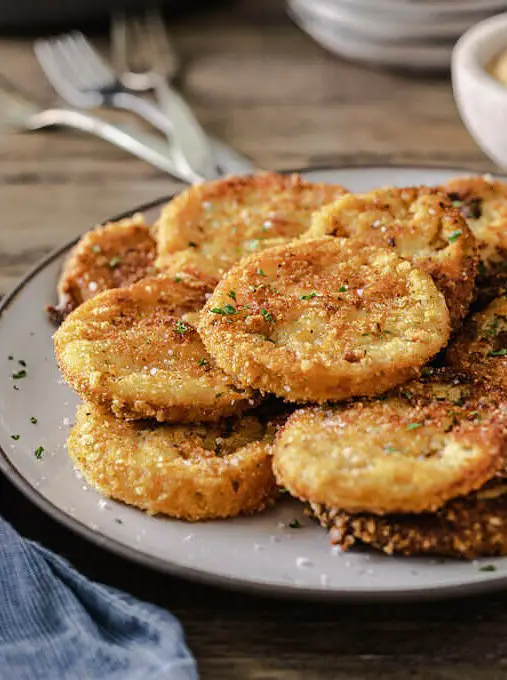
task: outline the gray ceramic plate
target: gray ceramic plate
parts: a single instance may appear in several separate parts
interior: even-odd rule
[[[2,303],[0,321],[0,468],[28,497],[54,518],[91,540],[123,556],[167,572],[224,586],[292,597],[369,599],[378,598],[436,597],[497,589],[507,585],[507,558],[472,563],[440,560],[391,558],[371,552],[353,550],[345,554],[331,547],[325,531],[303,514],[303,507],[289,500],[260,515],[232,520],[193,524],[148,516],[133,508],[102,499],[78,477],[66,455],[65,442],[78,400],[68,387],[62,383],[54,360],[51,338],[52,330],[44,311],[45,304],[55,299],[55,283],[69,244],[37,266]],[[403,167],[392,168],[370,167],[349,169],[308,171],[304,174],[311,179],[340,183],[354,190],[363,190],[384,185],[435,184],[455,175],[457,171]],[[25,368],[18,361],[26,362],[26,377],[14,380],[11,375]],[[292,529],[287,525],[297,516],[304,528]],[[494,563],[495,571],[481,571],[480,566]],[[155,217],[159,209],[152,206],[147,212],[148,217]],[[45,448],[39,460],[33,452],[40,446]],[[30,423],[31,416],[37,418],[37,424]]]

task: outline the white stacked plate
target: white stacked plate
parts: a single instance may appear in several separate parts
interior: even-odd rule
[[[491,15],[507,10],[507,0],[288,0],[288,11],[295,23],[316,41],[332,53],[349,59],[386,67],[428,71],[449,69],[452,48],[462,33],[475,24]]]

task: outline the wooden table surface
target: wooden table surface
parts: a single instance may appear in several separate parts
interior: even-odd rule
[[[207,129],[252,157],[258,166],[267,168],[376,163],[413,163],[464,166],[483,171],[496,169],[479,150],[458,119],[448,78],[411,78],[339,61],[324,52],[287,20],[280,0],[247,1],[179,21],[174,27],[177,46],[185,62],[183,89]],[[455,679],[504,680],[507,676],[507,594],[438,603],[383,605],[319,604],[270,600],[187,583],[134,566],[91,545],[52,522],[3,480],[1,489],[2,511],[24,534],[34,537],[72,559],[76,566],[90,576],[165,606],[180,617],[204,679],[348,680]],[[0,292],[5,292],[31,265],[52,248],[107,217],[170,192],[179,185],[157,171],[96,139],[70,132],[3,135],[0,146],[0,202],[4,216],[0,234]],[[0,41],[0,71],[48,102],[52,96],[36,65],[28,41],[3,37]]]

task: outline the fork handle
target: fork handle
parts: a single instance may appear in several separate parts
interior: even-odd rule
[[[90,133],[119,147],[187,184],[193,181],[181,173],[169,153],[166,142],[153,135],[129,128],[124,128],[113,125],[97,117],[78,110],[59,108],[52,108],[30,115],[27,125],[30,129],[35,130],[59,125]]]
[[[190,178],[193,183],[214,179],[221,176],[214,160],[210,142],[189,107],[181,96],[160,77],[155,89],[158,101],[158,105],[144,98],[129,92],[114,92],[108,95],[110,102],[114,107],[123,109],[135,113],[165,134],[168,138],[172,154],[181,173]]]

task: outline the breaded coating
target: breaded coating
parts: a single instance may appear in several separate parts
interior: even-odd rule
[[[247,257],[222,279],[201,313],[198,329],[206,347],[219,366],[242,385],[273,393],[290,401],[314,401],[341,400],[357,395],[379,394],[411,377],[446,343],[449,336],[449,314],[443,297],[427,274],[386,250],[364,246],[351,240],[326,237],[310,241],[297,241]]]
[[[399,256],[413,263],[431,275],[439,290],[443,293],[449,308],[452,328],[456,328],[467,312],[473,297],[477,263],[475,240],[464,219],[451,201],[436,190],[425,187],[409,187],[405,188],[385,188],[363,194],[348,194],[314,214],[308,235],[309,239],[325,235],[350,238],[372,245],[390,249]]]
[[[478,249],[480,260],[477,284],[479,288],[479,302],[485,303],[502,293],[507,292],[507,183],[487,176],[472,176],[470,177],[458,177],[441,187],[466,219],[477,240]]]
[[[323,526],[330,529],[331,542],[347,549],[358,541],[383,551],[388,555],[399,554],[406,556],[431,555],[472,559],[482,557],[507,555],[507,480],[499,478],[472,495],[452,500],[435,513],[378,516],[373,514],[351,515],[343,511],[327,509],[319,504],[312,504],[312,510]]]
[[[127,287],[155,272],[156,243],[150,234],[150,228],[146,225],[142,215],[137,214],[129,218],[97,227],[84,235],[72,250],[67,259],[58,283],[58,306],[48,306],[48,311],[52,320],[58,324],[72,311],[85,301],[106,290]]]
[[[171,273],[178,273],[179,269],[194,266],[198,270],[219,278],[244,256],[284,243],[300,235],[308,229],[312,213],[347,191],[341,186],[307,182],[299,175],[284,175],[271,172],[247,177],[230,177],[192,187],[183,192],[166,205],[155,227],[158,250],[157,265],[162,269],[168,268]]]
[[[192,521],[236,516],[241,513],[252,513],[263,509],[276,497],[276,488],[271,468],[270,444],[274,429],[254,415],[226,419],[217,424],[161,425],[148,421],[129,422],[118,420],[87,403],[78,406],[76,423],[71,432],[67,443],[69,454],[90,484],[105,495],[143,509],[152,514],[162,513],[174,517]]]
[[[275,442],[273,462],[276,480],[297,498],[350,512],[393,513],[414,513],[436,510],[452,498],[478,489],[502,469],[507,451],[507,399],[502,391],[492,390],[474,382],[472,378],[444,370],[433,372],[392,391],[384,399],[359,401],[328,407],[302,409],[291,416]]]
[[[446,354],[446,363],[459,370],[468,371],[492,384],[507,390],[507,295],[494,300],[483,310],[472,315],[466,322],[461,332],[454,340],[449,347]]]
[[[56,356],[65,379],[83,399],[111,410],[117,417],[127,419],[154,418],[160,421],[215,421],[221,417],[241,412],[255,403],[253,391],[236,387],[233,380],[219,369],[206,351],[187,313],[200,309],[210,289],[205,280],[176,280],[166,277],[145,279],[127,289],[106,291],[85,303],[67,317],[54,336]]]

